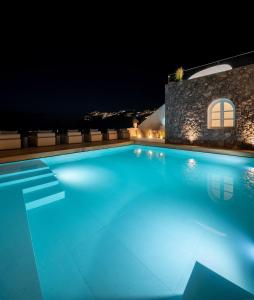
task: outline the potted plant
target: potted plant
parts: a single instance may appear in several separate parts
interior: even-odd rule
[[[181,81],[183,78],[184,73],[184,69],[181,67],[177,69],[175,73],[175,80],[177,81]]]

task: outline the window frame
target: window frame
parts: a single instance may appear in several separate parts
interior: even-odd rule
[[[235,127],[235,107],[234,103],[230,100],[225,98],[221,98],[219,99],[213,100],[208,107],[207,114],[207,125],[208,129],[220,129],[231,128]],[[220,104],[220,119],[218,119],[220,123],[220,126],[212,126],[212,120],[216,120],[212,118],[213,109],[216,104]],[[232,110],[228,111],[224,111],[224,103],[228,103],[232,108]],[[227,120],[231,120],[233,121],[233,125],[231,126],[224,126],[224,121]],[[233,113],[233,117],[231,118],[225,118],[224,116],[225,112],[231,112]]]

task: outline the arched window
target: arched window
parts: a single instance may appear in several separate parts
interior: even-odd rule
[[[225,201],[230,200],[234,195],[234,178],[228,175],[216,174],[210,174],[208,178],[208,192],[211,199],[216,201],[220,200]]]
[[[219,99],[215,100],[209,105],[208,110],[208,128],[223,128],[234,127],[235,123],[235,108],[233,103],[231,100],[222,98],[224,99]]]

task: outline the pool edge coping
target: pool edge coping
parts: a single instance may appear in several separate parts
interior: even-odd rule
[[[145,141],[130,140],[130,141],[109,144],[97,145],[86,145],[79,147],[68,149],[63,149],[41,152],[25,154],[19,154],[11,156],[1,157],[0,160],[0,165],[2,164],[16,162],[26,160],[36,159],[60,155],[91,151],[96,150],[100,150],[104,149],[115,148],[123,146],[134,145],[146,146],[159,147],[163,148],[181,150],[208,153],[226,155],[254,158],[254,151],[250,150],[237,150],[216,148],[212,148],[196,146],[188,145],[181,145],[162,143],[147,142]]]
[[[217,154],[235,156],[245,157],[250,158],[254,158],[254,151],[250,150],[235,150],[231,149],[213,148],[197,146],[187,145],[182,145],[163,143],[158,143],[139,141],[134,141],[134,144],[144,146],[149,146],[165,148],[169,149],[182,150],[189,151],[206,153]]]

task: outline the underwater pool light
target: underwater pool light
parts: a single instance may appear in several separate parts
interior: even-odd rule
[[[81,167],[76,166],[74,167],[64,167],[56,169],[55,170],[54,172],[56,176],[59,180],[64,182],[66,184],[80,187],[80,188],[96,186],[101,185],[107,185],[108,182],[112,181],[114,177],[112,173],[107,170],[103,168],[95,167],[91,166]]]

